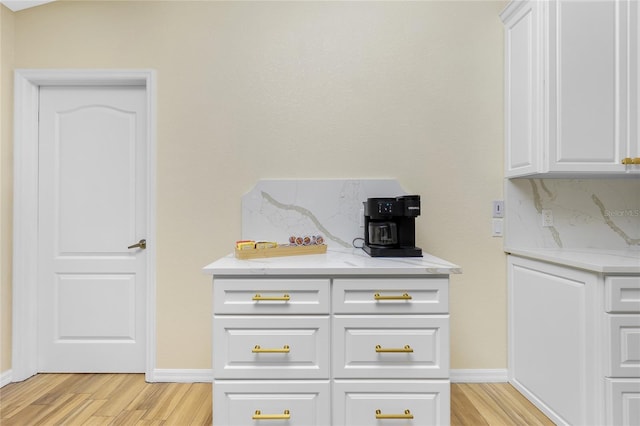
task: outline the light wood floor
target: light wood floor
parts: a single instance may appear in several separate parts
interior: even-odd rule
[[[40,374],[20,383],[12,383],[0,389],[0,422],[2,426],[63,425],[211,425],[212,419],[211,402],[211,383],[182,384],[178,383],[146,383],[142,374]],[[465,425],[554,425],[549,420],[510,385],[501,384],[452,384],[451,421],[452,426]]]

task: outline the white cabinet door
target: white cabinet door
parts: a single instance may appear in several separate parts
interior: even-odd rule
[[[625,114],[628,89],[626,85],[626,35],[622,32],[625,16],[623,2],[609,1],[558,1],[549,3],[549,51],[546,56],[549,60],[549,171],[622,171],[621,159],[626,156],[626,135],[619,126]]]
[[[505,149],[506,169],[506,177],[536,173],[540,169],[542,136],[541,129],[542,111],[540,107],[542,100],[541,31],[540,17],[542,9],[536,1],[524,1],[518,3],[519,8],[505,23],[505,137],[506,145]]]
[[[606,405],[607,421],[607,425],[624,426],[634,426],[640,424],[640,379],[606,379],[606,387],[607,401]]]
[[[640,313],[640,276],[607,276],[605,279],[605,311],[612,313]]]
[[[330,386],[329,381],[226,381],[214,381],[213,388],[213,425],[218,426],[245,426],[249,425],[300,426],[325,426],[331,424],[330,398]]]
[[[621,377],[628,378],[633,377],[640,378],[640,314],[619,314],[615,315],[607,315],[607,331],[608,339],[606,339],[607,345],[610,349],[610,358],[607,368],[606,374],[610,377]]]
[[[636,158],[640,157],[640,27],[640,3],[636,0],[627,0],[626,3],[628,8],[629,22],[628,32],[629,36],[629,41],[628,50],[630,55],[628,63],[627,85],[629,89],[628,110],[628,127],[629,131],[628,135],[629,145],[628,157]],[[640,168],[640,165],[635,165],[636,168]]]
[[[448,425],[450,421],[450,384],[448,380],[417,381],[413,380],[387,380],[383,381],[371,380],[357,380],[346,381],[336,380],[333,389],[333,426],[369,426],[373,425],[388,426],[411,426]]]
[[[508,265],[509,299],[509,380],[519,390],[540,407],[545,409],[555,423],[580,425],[593,424],[595,415],[591,414],[594,407],[590,404],[588,388],[593,372],[589,363],[590,357],[601,348],[591,341],[593,334],[587,320],[596,314],[587,315],[589,303],[588,290],[595,287],[597,279],[594,274],[550,264],[509,256]]]

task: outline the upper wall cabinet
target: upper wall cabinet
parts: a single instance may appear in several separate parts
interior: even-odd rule
[[[638,27],[640,9],[638,0],[606,0],[602,1],[558,0],[543,1],[519,0],[510,2],[501,15],[505,28],[505,67],[506,177],[514,177],[544,174],[564,176],[571,175],[613,175],[631,172],[636,176],[640,174],[639,93],[640,48]]]

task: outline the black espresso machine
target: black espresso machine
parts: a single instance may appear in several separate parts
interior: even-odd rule
[[[364,230],[365,234],[363,250],[373,257],[422,257],[422,249],[415,246],[415,218],[420,215],[420,195],[405,195],[392,198],[369,198],[364,203]]]

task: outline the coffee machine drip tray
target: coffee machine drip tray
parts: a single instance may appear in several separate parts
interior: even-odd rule
[[[363,245],[363,250],[373,257],[422,257],[422,249],[418,247],[377,247],[370,245]]]

